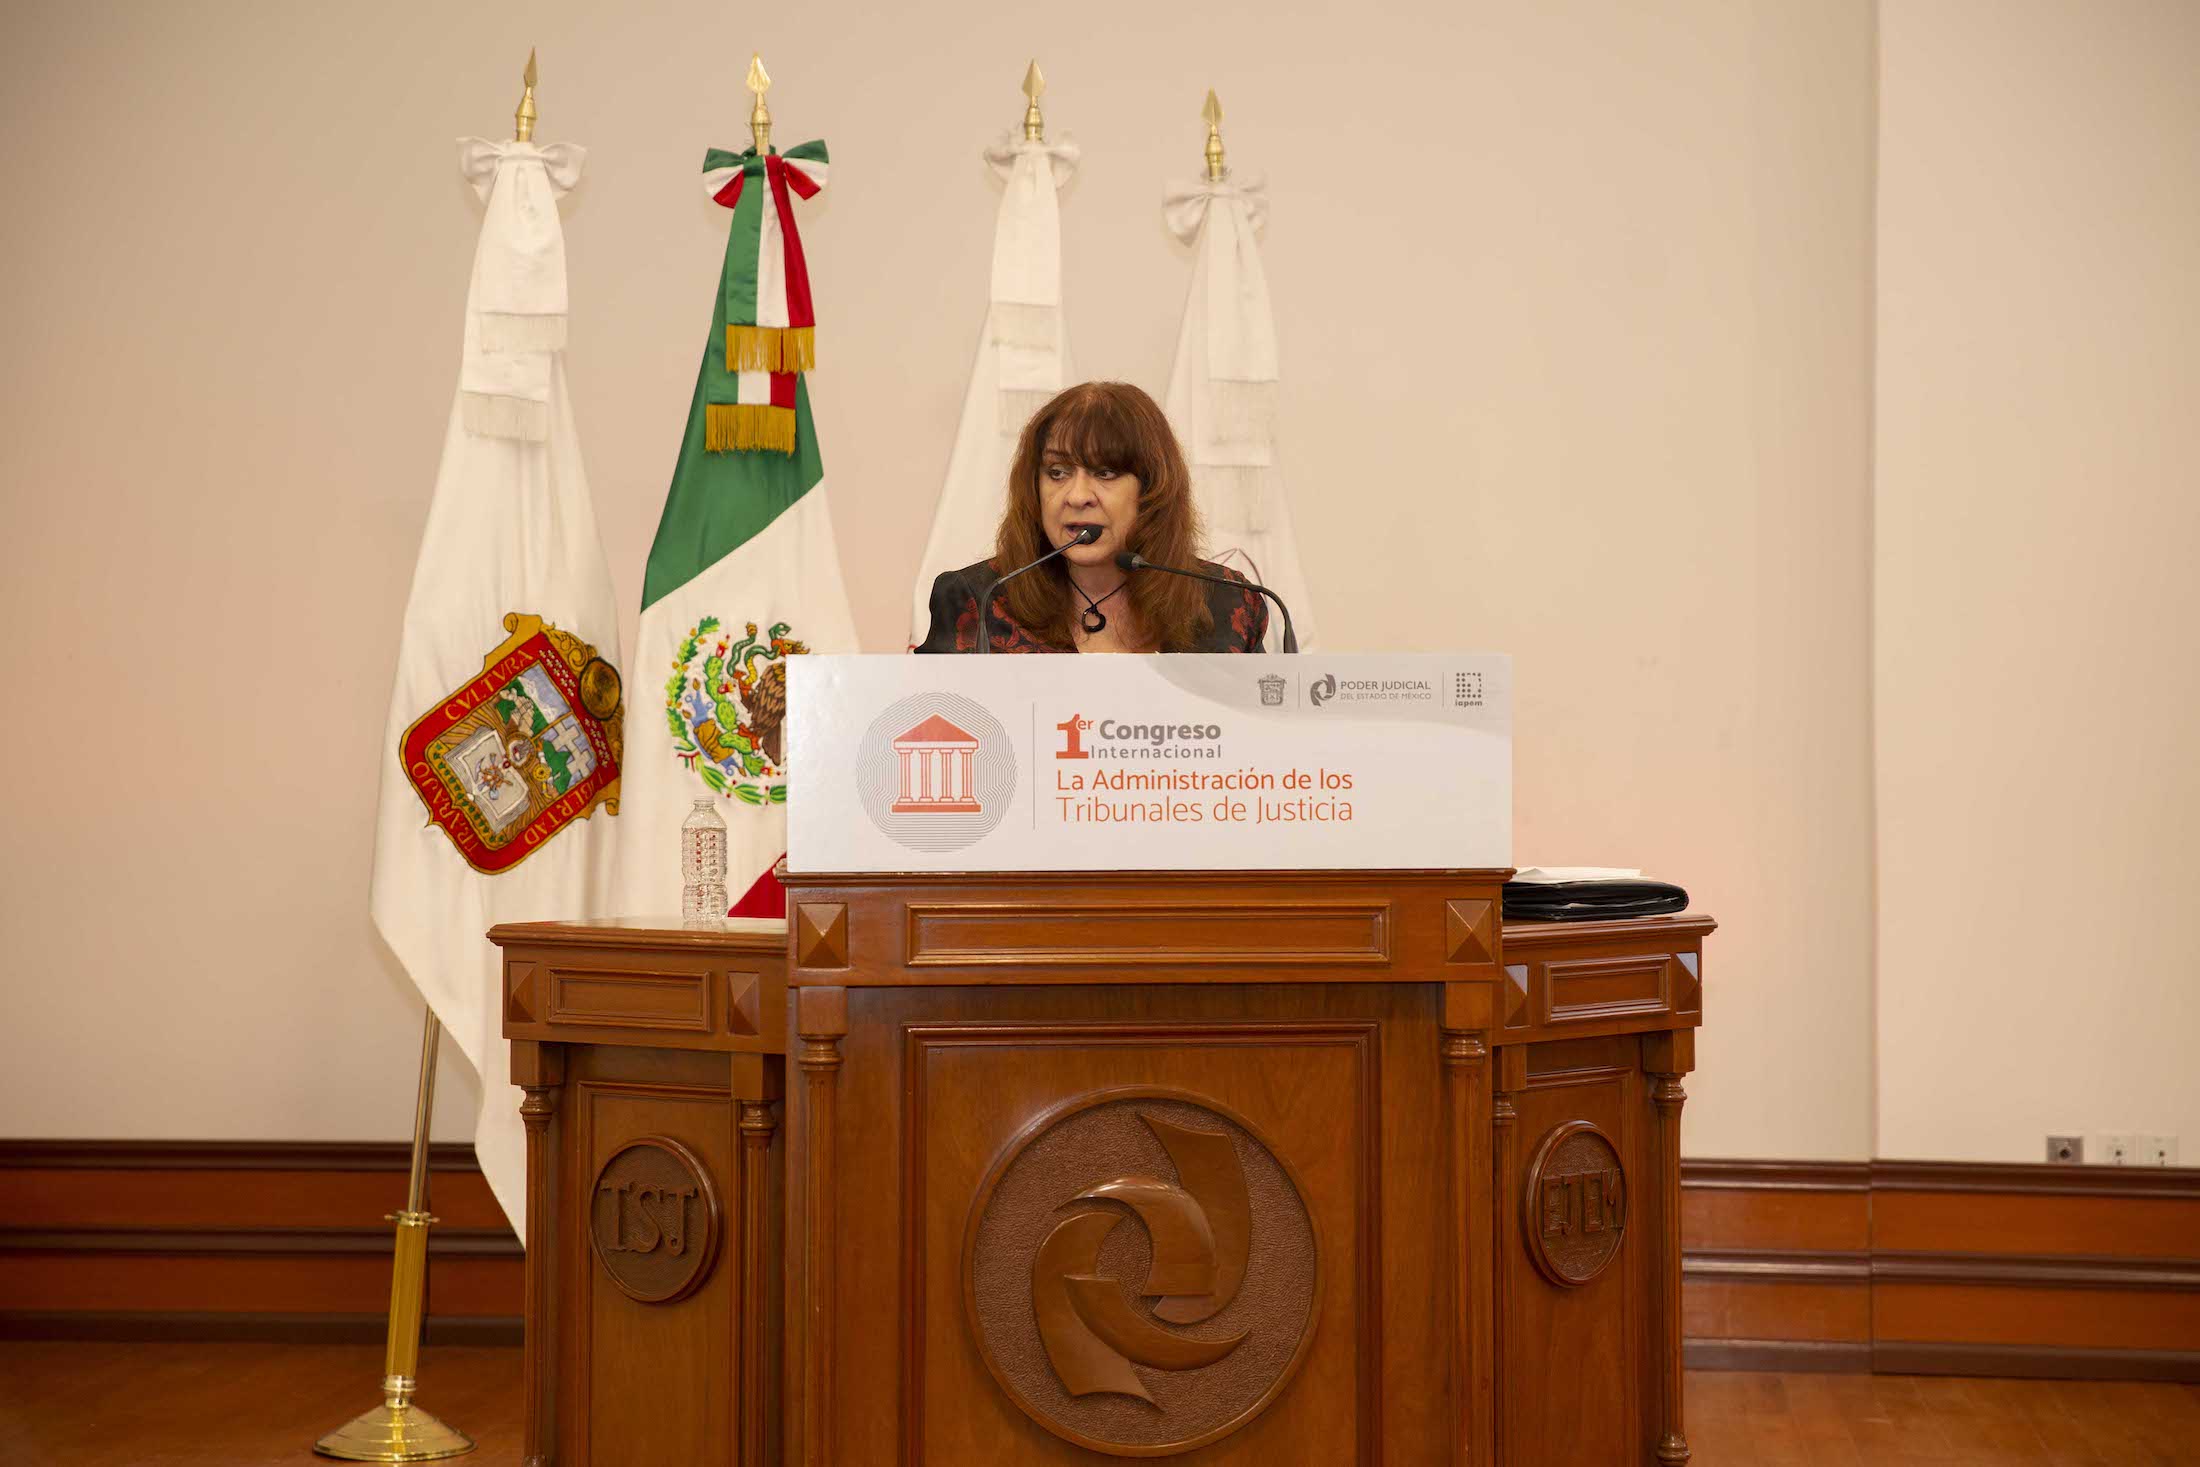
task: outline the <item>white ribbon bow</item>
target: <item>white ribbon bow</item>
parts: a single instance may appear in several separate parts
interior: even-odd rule
[[[1260,532],[1269,525],[1274,494],[1274,430],[1278,396],[1279,360],[1269,296],[1258,244],[1268,208],[1264,182],[1256,175],[1174,182],[1164,192],[1164,218],[1174,236],[1195,248],[1193,281],[1179,351],[1189,354],[1185,396],[1171,402],[1203,504],[1216,530]]]
[[[487,206],[473,266],[461,379],[463,416],[467,430],[478,435],[540,441],[547,437],[551,355],[565,346],[568,302],[564,244],[556,199],[578,183],[586,153],[581,146],[467,138],[459,142],[461,172]]]
[[[1009,135],[984,150],[985,161],[1006,186],[998,214],[989,289],[988,345],[997,351],[1000,389],[999,426],[1003,435],[1018,435],[1030,415],[1062,388],[1059,188],[1074,176],[1082,151],[1067,134],[1050,143]]]
[[[1172,181],[1165,190],[1164,207],[1165,222],[1176,238],[1187,245],[1195,241],[1211,204],[1217,197],[1239,200],[1256,239],[1264,230],[1269,207],[1264,176],[1256,173],[1233,174],[1220,181],[1204,179]]]

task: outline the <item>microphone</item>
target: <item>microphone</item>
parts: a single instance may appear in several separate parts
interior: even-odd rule
[[[1284,628],[1282,652],[1295,655],[1299,650],[1288,607],[1276,592],[1260,584],[1201,571],[1157,564],[1131,551],[1123,551],[1116,556],[1116,565],[1125,572],[1155,571],[1252,591],[1264,596],[1273,602],[1282,615]]]
[[[979,635],[977,651],[982,654],[990,654],[990,635],[989,612],[991,601],[1001,586],[1021,575],[1065,553],[1068,549],[1093,543],[1101,537],[1102,531],[1098,526],[1086,525],[1077,530],[1069,540],[1029,563],[998,578],[986,588],[979,601]]]

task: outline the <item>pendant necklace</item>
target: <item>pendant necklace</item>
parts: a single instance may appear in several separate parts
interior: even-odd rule
[[[1079,596],[1087,601],[1087,607],[1080,615],[1080,624],[1087,635],[1096,635],[1104,630],[1109,622],[1106,616],[1099,608],[1100,604],[1121,591],[1127,584],[1127,580],[1096,600],[1085,594],[1081,587],[1077,588]]]

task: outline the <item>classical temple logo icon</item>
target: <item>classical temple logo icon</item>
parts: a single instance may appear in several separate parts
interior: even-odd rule
[[[858,743],[853,777],[861,809],[887,838],[910,851],[941,855],[969,847],[995,830],[1017,800],[1018,747],[998,717],[974,699],[942,689],[930,689],[898,699],[876,713]]]
[[[890,808],[895,814],[973,814],[984,808],[975,793],[974,760],[980,741],[937,713],[916,724],[891,742],[899,767],[899,795]]]

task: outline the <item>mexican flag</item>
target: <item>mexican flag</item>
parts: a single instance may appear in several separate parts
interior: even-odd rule
[[[565,376],[566,274],[557,198],[577,183],[584,155],[573,145],[470,140],[461,144],[461,169],[486,204],[464,323],[459,377],[405,615],[384,742],[370,903],[375,926],[481,1079],[475,1143],[484,1176],[524,1238],[525,1137],[502,1034],[501,955],[483,936],[497,922],[588,917],[609,910],[623,751],[616,601],[582,462]]]
[[[729,891],[749,892],[785,850],[785,806],[793,786],[785,745],[786,658],[807,652],[854,652],[856,641],[828,505],[805,375],[816,358],[815,319],[794,207],[824,186],[826,147],[813,141],[781,153],[709,151],[703,164],[706,193],[731,211],[729,241],[678,459],[646,570],[642,616],[634,656],[636,691],[622,798],[620,911],[633,916],[666,916],[680,911],[679,829],[698,799],[714,803],[728,825]]]

